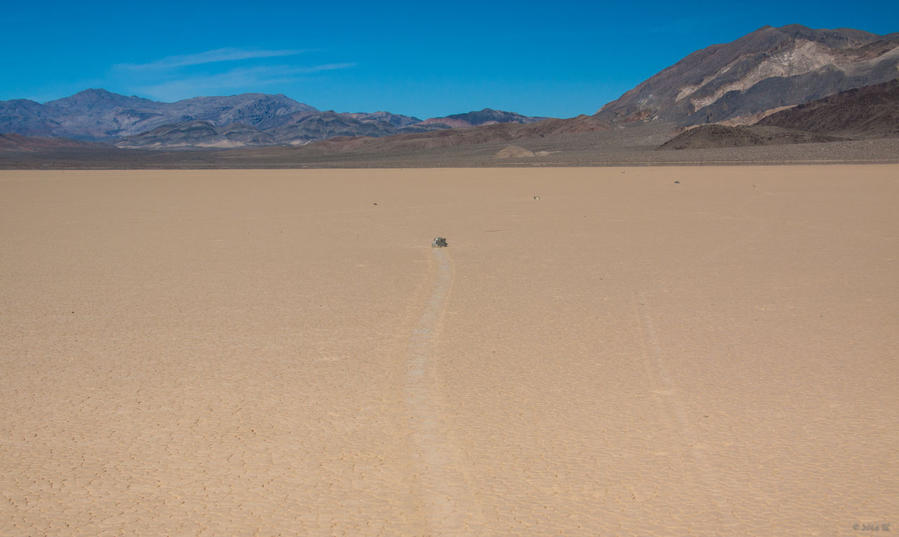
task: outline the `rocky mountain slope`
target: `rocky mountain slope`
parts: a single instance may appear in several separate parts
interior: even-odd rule
[[[802,130],[819,134],[828,134],[854,138],[887,137],[899,136],[899,78],[888,82],[850,90],[773,114],[759,121],[758,125],[782,127]]]
[[[618,123],[647,122],[668,122],[682,126],[725,121],[750,123],[774,109],[804,103],[847,89],[888,81],[899,76],[899,34],[877,35],[853,29],[821,30],[792,25],[779,28],[767,26],[730,43],[714,45],[693,53],[630,90],[617,100],[606,105],[596,114],[600,119]]]
[[[239,123],[232,123],[225,126],[218,126],[210,121],[197,120],[181,123],[161,126],[147,132],[127,138],[118,144],[121,147],[137,147],[146,149],[211,148],[224,148],[241,147],[251,145],[270,145],[274,143],[274,138],[270,135],[253,127]]]
[[[850,90],[771,114],[751,126],[703,125],[690,128],[663,144],[659,149],[693,149],[825,142],[842,140],[899,137],[899,79],[888,82]]]
[[[538,120],[510,112],[487,110],[424,121],[418,118],[385,112],[365,113],[339,113],[332,111],[322,111],[284,96],[252,93],[225,97],[200,97],[169,103],[120,95],[100,89],[90,89],[72,96],[42,104],[27,100],[0,101],[0,133],[115,143],[121,147],[154,149],[177,148],[230,147],[282,144],[296,145],[337,136],[361,136],[376,137],[405,133],[414,133],[492,123],[526,123]]]

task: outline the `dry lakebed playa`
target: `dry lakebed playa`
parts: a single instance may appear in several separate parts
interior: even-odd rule
[[[0,171],[0,535],[5,536],[700,536],[854,536],[899,529],[899,165],[442,169],[129,171]],[[436,236],[447,237],[448,248],[430,248]]]

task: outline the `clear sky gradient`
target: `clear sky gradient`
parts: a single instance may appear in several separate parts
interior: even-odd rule
[[[384,110],[426,118],[490,107],[532,115],[566,117],[593,112],[646,78],[700,48],[735,39],[766,24],[776,26],[796,23],[817,28],[849,27],[880,34],[899,32],[899,0],[870,0],[846,3],[829,0],[696,2],[645,1],[621,2],[482,2],[462,0],[451,2],[185,2],[8,2],[0,12],[0,99],[27,98],[43,102],[93,87],[167,102],[200,95],[227,95],[246,92],[281,93],[321,109],[348,112]]]

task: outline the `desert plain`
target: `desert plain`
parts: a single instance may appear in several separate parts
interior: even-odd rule
[[[899,530],[899,165],[442,169],[129,171],[0,171],[0,536],[440,536],[857,535]],[[431,249],[437,235],[448,238],[449,248]]]

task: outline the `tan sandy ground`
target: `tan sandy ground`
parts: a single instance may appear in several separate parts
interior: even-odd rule
[[[0,192],[0,536],[496,535],[844,536],[884,524],[899,532],[899,166],[146,172],[1,172]],[[450,239],[447,250],[428,247],[438,233]]]

